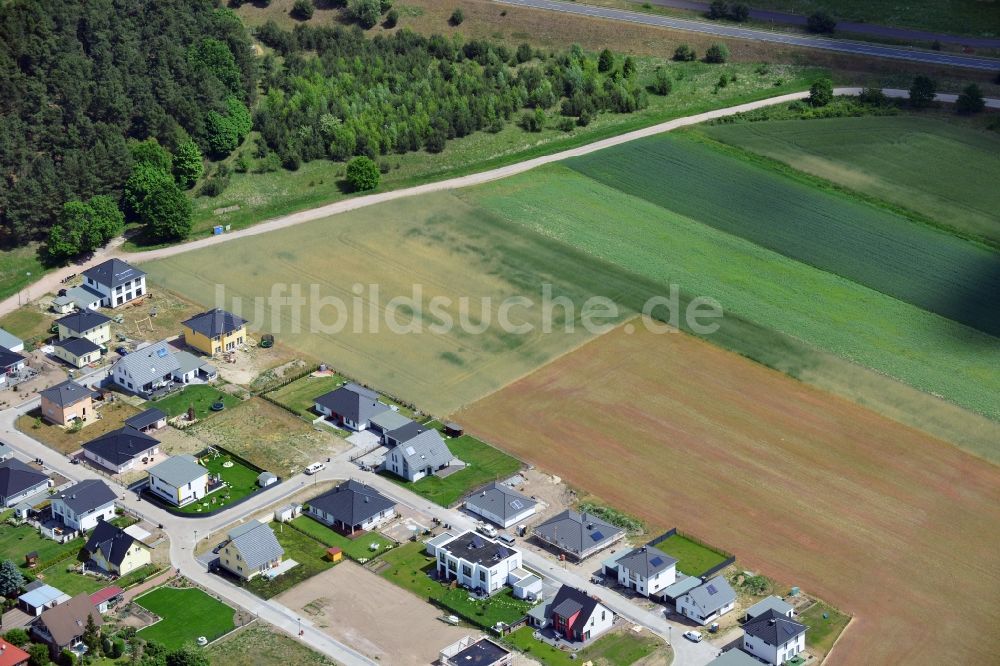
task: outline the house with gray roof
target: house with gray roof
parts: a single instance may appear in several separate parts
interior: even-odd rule
[[[174,381],[174,375],[181,367],[175,354],[166,341],[160,341],[122,357],[113,367],[111,377],[113,382],[124,390],[147,398],[157,390],[171,385]]]
[[[105,344],[110,341],[110,324],[112,320],[100,312],[88,309],[83,309],[60,318],[56,322],[59,340],[64,340],[70,338],[86,338],[97,344]]]
[[[156,496],[178,507],[185,506],[206,496],[208,484],[208,470],[200,465],[195,457],[187,454],[173,456],[151,468],[148,477],[148,489]]]
[[[74,338],[60,339],[53,343],[54,355],[68,364],[76,368],[80,368],[100,360],[102,352],[101,346],[86,338]]]
[[[676,600],[702,584],[703,580],[699,577],[693,576],[689,576],[677,571],[677,577],[674,583],[662,589],[652,596],[657,600],[672,606],[676,605]]]
[[[455,643],[445,648],[439,653],[438,662],[439,666],[512,666],[514,662],[514,656],[511,650],[507,649],[491,639],[484,637],[474,641],[473,637],[467,635]]]
[[[9,379],[17,378],[27,363],[27,358],[20,353],[12,351],[4,347],[0,347],[0,385],[6,384]]]
[[[617,576],[619,584],[647,597],[654,595],[673,584],[676,580],[676,569],[677,559],[666,554],[653,546],[646,545],[630,550],[617,559]]]
[[[150,548],[124,530],[107,521],[101,520],[97,524],[84,547],[89,565],[103,572],[125,575],[151,562],[151,553]]]
[[[475,532],[469,531],[446,540],[433,539],[427,545],[428,549],[433,548],[438,579],[452,581],[469,589],[492,595],[504,587],[522,581],[530,575],[522,566],[522,556],[521,552]],[[531,590],[521,586],[522,594],[533,594],[541,590],[540,580]],[[516,588],[513,593],[519,595]]]
[[[100,297],[100,306],[116,308],[140,297],[146,293],[145,273],[124,261],[114,258],[106,261],[83,272],[84,282],[83,286],[87,289],[97,293]]]
[[[761,666],[761,662],[753,657],[737,648],[733,648],[724,652],[710,662],[707,666]]]
[[[146,433],[157,430],[166,426],[168,419],[168,415],[158,408],[152,407],[140,413],[125,420],[123,424],[133,427],[141,432]]]
[[[316,411],[337,424],[356,431],[368,430],[372,418],[378,415],[390,410],[389,406],[380,401],[377,393],[351,382],[314,399],[314,407]]]
[[[83,444],[83,449],[85,458],[116,474],[135,469],[159,453],[159,440],[128,425],[104,434]]]
[[[51,506],[53,515],[58,518],[68,527],[77,531],[88,531],[96,527],[101,520],[109,521],[115,517],[116,513],[115,501],[117,497],[114,491],[101,480],[87,479],[72,485],[51,498]]]
[[[0,463],[0,507],[11,507],[28,498],[47,489],[50,482],[49,477],[40,471],[15,458],[11,458]]]
[[[354,480],[346,480],[328,492],[309,500],[307,514],[311,517],[327,525],[344,534],[352,535],[360,531],[372,531],[389,521],[396,515],[395,503],[370,486]]]
[[[227,540],[221,545],[219,564],[231,573],[244,580],[249,580],[261,574],[277,568],[281,564],[284,552],[271,527],[256,520],[251,520],[230,530],[227,535]]]
[[[582,560],[624,538],[626,531],[588,513],[582,513],[569,509],[536,526],[533,531],[534,537],[554,547],[565,554],[578,560]]]
[[[92,310],[100,307],[104,296],[97,290],[85,284],[68,289],[65,298],[69,300],[75,307],[81,310]],[[60,312],[66,307],[61,304],[57,306]]]
[[[769,609],[744,624],[743,650],[772,665],[779,666],[801,654],[805,649],[805,636],[807,627],[773,609]]]
[[[593,639],[604,633],[613,626],[615,615],[610,609],[603,605],[597,597],[589,595],[584,591],[567,585],[562,585],[550,600],[532,609],[528,614],[528,623],[538,629],[549,629],[559,637],[570,642],[581,642]]]
[[[215,366],[209,363],[203,358],[182,350],[173,352],[175,358],[178,364],[178,368],[173,372],[172,376],[175,381],[186,384],[199,379],[204,380],[210,380],[215,378],[218,374]]]
[[[790,618],[794,617],[794,607],[776,595],[771,595],[750,606],[745,612],[745,620],[748,621],[768,611],[773,610],[780,615]]]
[[[378,414],[369,419],[370,427],[373,432],[382,434],[383,438],[383,443],[387,443],[385,440],[385,435],[392,431],[402,428],[413,422],[412,420],[401,414],[396,410],[390,409]]]
[[[22,352],[24,349],[24,341],[4,329],[0,328],[0,347],[6,348],[13,352]]]
[[[433,428],[414,423],[388,433],[387,437],[393,447],[386,456],[384,464],[385,469],[402,478],[414,482],[450,465],[455,459],[440,433]]]
[[[700,624],[708,624],[734,609],[736,600],[736,593],[722,575],[712,578],[676,599],[676,612]]]
[[[50,422],[65,426],[78,419],[85,422],[90,420],[94,413],[92,402],[94,394],[93,390],[89,388],[71,380],[67,380],[39,392],[40,398],[40,406],[43,417]]]
[[[464,506],[467,510],[503,528],[507,528],[518,524],[534,514],[538,503],[532,499],[505,484],[495,481],[473,493],[465,500]]]

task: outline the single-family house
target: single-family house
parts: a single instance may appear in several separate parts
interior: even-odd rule
[[[462,586],[488,594],[493,594],[512,581],[521,579],[525,571],[522,567],[522,552],[470,531],[449,539],[434,543],[437,576],[445,580],[454,580]]]
[[[0,347],[0,387],[4,386],[13,379],[17,378],[26,366],[27,360],[22,354],[10,350],[4,347]]]
[[[501,527],[506,528],[520,523],[535,513],[537,502],[507,485],[499,482],[494,482],[471,494],[466,500],[464,505],[467,510]]]
[[[53,301],[53,305],[56,312],[63,314],[68,312],[75,308],[81,310],[95,310],[100,307],[103,298],[102,294],[93,288],[85,284],[68,289],[65,297],[59,297]],[[66,306],[66,301],[69,301],[69,307]]]
[[[73,313],[56,320],[59,341],[74,338],[81,338],[86,339],[97,345],[106,345],[111,339],[110,325],[112,320],[103,314],[89,309],[85,309]]]
[[[514,663],[512,651],[504,647],[487,637],[476,639],[470,636],[466,636],[440,651],[437,663],[441,666],[510,666]]]
[[[68,601],[71,597],[55,587],[45,584],[41,584],[25,592],[18,597],[18,606],[27,613],[33,617],[37,617],[47,609]]]
[[[100,360],[102,350],[100,346],[85,338],[67,338],[53,342],[54,355],[68,364],[76,368],[80,368]]]
[[[108,612],[108,610],[114,606],[123,599],[124,592],[120,587],[114,586],[108,586],[90,595],[90,601],[102,615]]]
[[[748,654],[737,648],[731,648],[721,654],[710,662],[707,666],[761,666],[761,662]]]
[[[640,594],[648,597],[656,594],[674,583],[676,579],[676,569],[677,559],[666,554],[655,547],[647,545],[632,549],[617,559],[617,575],[619,584]]]
[[[200,465],[194,456],[184,454],[171,457],[149,469],[148,483],[149,490],[157,496],[178,507],[184,506],[205,496],[208,483],[208,470]]]
[[[748,621],[768,611],[773,610],[780,615],[791,618],[795,615],[794,607],[776,595],[771,595],[750,606],[745,612],[745,620]]]
[[[792,659],[805,650],[805,636],[807,627],[773,609],[769,609],[744,624],[743,650],[775,666],[779,666]]]
[[[44,418],[54,424],[65,426],[78,419],[85,422],[90,420],[94,415],[92,399],[94,391],[69,379],[59,384],[43,390],[39,393],[41,412]]]
[[[113,519],[116,514],[116,493],[101,480],[87,479],[72,485],[51,498],[51,507],[53,515],[58,518],[68,527],[78,531],[88,531],[96,527],[99,521]]]
[[[390,409],[388,405],[381,402],[377,393],[353,383],[347,383],[340,387],[314,399],[314,407],[317,412],[336,423],[352,430],[359,431],[368,429],[371,418]]]
[[[83,444],[84,456],[89,460],[114,473],[120,473],[134,469],[144,460],[152,459],[159,451],[159,441],[129,425],[125,425],[120,428],[109,432]]]
[[[0,638],[0,666],[27,666],[30,659],[30,655],[20,648],[4,639]]]
[[[346,480],[331,490],[312,499],[308,504],[308,515],[344,534],[352,535],[359,531],[372,531],[389,521],[395,516],[395,503],[370,486],[354,480]]]
[[[205,380],[209,380],[214,379],[217,375],[217,369],[203,358],[182,350],[173,352],[174,357],[178,365],[177,369],[171,374],[174,381],[186,384],[198,379]]]
[[[208,355],[212,356],[222,352],[232,350],[245,343],[246,337],[246,321],[240,317],[224,310],[216,308],[196,315],[182,322],[182,329],[186,344]]]
[[[84,547],[89,563],[101,571],[111,574],[126,575],[151,562],[150,548],[128,533],[109,522],[100,520],[95,528]]]
[[[100,306],[116,308],[144,295],[146,291],[145,273],[125,262],[115,258],[104,262],[83,272],[84,282],[82,286],[97,293],[100,297]]]
[[[391,447],[386,456],[384,464],[385,469],[402,478],[414,482],[450,465],[455,458],[439,431],[417,423],[412,423],[404,427],[387,433],[385,437]]]
[[[168,420],[168,415],[158,408],[152,407],[140,413],[125,420],[123,424],[134,428],[143,433],[149,433],[166,427]]]
[[[92,617],[95,624],[99,627],[103,625],[103,618],[91,602],[88,593],[82,593],[67,601],[44,611],[32,626],[31,634],[39,641],[48,645],[53,660],[65,649],[83,651],[82,637],[88,621],[88,615]]]
[[[703,625],[713,621],[735,608],[736,596],[735,592],[723,576],[716,576],[676,599],[676,612]]]
[[[578,560],[582,560],[620,540],[625,536],[625,530],[609,523],[589,513],[582,513],[569,509],[536,526],[533,531],[534,536],[540,540],[553,546],[561,552]]]
[[[123,389],[146,398],[158,389],[171,385],[174,381],[174,375],[180,368],[180,363],[166,341],[160,341],[129,354],[118,361],[113,367],[111,376],[113,382]]]
[[[24,341],[4,329],[0,328],[0,346],[16,353],[24,351]]]
[[[12,507],[26,499],[47,489],[50,483],[49,477],[40,471],[15,458],[11,458],[0,463],[0,507]]]
[[[280,565],[284,551],[270,526],[255,520],[251,520],[230,530],[220,552],[220,566],[243,580],[250,580],[256,576]]]
[[[528,614],[528,622],[537,628],[550,628],[566,641],[575,642],[586,641],[597,637],[613,627],[615,617],[613,611],[602,604],[598,598],[589,595],[584,591],[564,584],[551,599],[533,608]]]
[[[0,442],[0,462],[13,458],[14,452],[12,448],[6,444]]]

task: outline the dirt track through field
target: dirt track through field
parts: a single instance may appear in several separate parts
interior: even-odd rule
[[[471,431],[658,527],[678,527],[737,554],[739,564],[818,595],[857,617],[831,657],[834,664],[992,663],[1000,647],[998,550],[1000,541],[1000,470],[933,438],[686,335],[653,335],[640,328],[632,335],[619,328],[453,416]]]

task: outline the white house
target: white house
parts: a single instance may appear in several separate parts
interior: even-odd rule
[[[174,376],[181,368],[180,362],[166,341],[160,341],[129,354],[118,361],[114,366],[112,372],[112,381],[125,390],[147,397],[157,389],[171,385],[175,380]]]
[[[100,520],[111,521],[116,515],[115,503],[116,495],[102,480],[84,480],[66,489],[53,497],[51,501],[52,513],[67,526],[77,531],[88,531],[96,527]]]
[[[703,625],[713,621],[734,609],[736,600],[735,592],[723,576],[717,576],[696,587],[680,597],[676,601],[676,612]]]
[[[676,579],[676,568],[677,560],[661,551],[653,546],[641,546],[625,553],[617,559],[618,583],[624,587],[633,589],[638,593],[648,597],[657,593],[674,583]]]
[[[0,463],[0,508],[14,506],[26,499],[45,490],[50,486],[51,482],[48,476],[42,472],[33,468],[16,458],[10,458]]]
[[[508,486],[498,482],[494,482],[470,495],[465,502],[466,510],[504,528],[519,524],[536,512],[537,502]]]
[[[775,666],[780,666],[805,650],[805,642],[806,626],[772,609],[760,614],[744,624],[743,650]]]
[[[521,568],[522,558],[520,551],[510,548],[471,531],[449,539],[435,540],[428,543],[428,548],[433,549],[437,562],[436,566],[438,576],[443,579],[456,581],[466,588],[492,594],[511,582],[521,580],[525,571]]]
[[[347,480],[329,491],[310,500],[307,511],[309,516],[347,535],[352,535],[356,532],[374,530],[396,517],[395,503],[370,486],[354,480]]]
[[[96,292],[101,298],[101,306],[106,307],[116,308],[144,295],[146,291],[145,273],[125,262],[119,259],[110,259],[83,272],[84,282],[83,287],[90,291]]]
[[[113,430],[83,444],[84,456],[94,463],[117,474],[135,469],[140,463],[144,464],[159,453],[159,441],[129,425],[125,425],[119,429]]]
[[[190,455],[183,454],[174,456],[152,467],[149,471],[148,482],[150,491],[166,501],[179,507],[183,506],[202,498],[206,495],[208,482],[208,471],[198,463],[196,459]]]
[[[412,422],[403,427],[385,434],[384,439],[391,448],[384,462],[385,469],[409,481],[414,482],[450,465],[455,459],[442,436],[436,429]]]
[[[528,614],[528,624],[540,629],[549,627],[563,639],[570,642],[579,642],[593,639],[612,628],[615,617],[614,613],[600,602],[599,598],[591,596],[579,589],[563,584],[552,599],[531,609]]]

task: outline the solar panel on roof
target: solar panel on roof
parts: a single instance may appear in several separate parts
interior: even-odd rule
[[[521,509],[523,505],[522,504],[519,499],[514,499],[510,504],[513,509],[517,510]]]
[[[709,584],[706,589],[709,593],[709,594],[713,595],[717,593],[718,591],[714,584]]]
[[[604,537],[603,533],[598,530],[594,530],[590,535],[593,541],[600,541],[604,539]]]
[[[658,556],[654,556],[650,561],[651,564],[655,566],[659,566],[663,563],[663,559]]]

